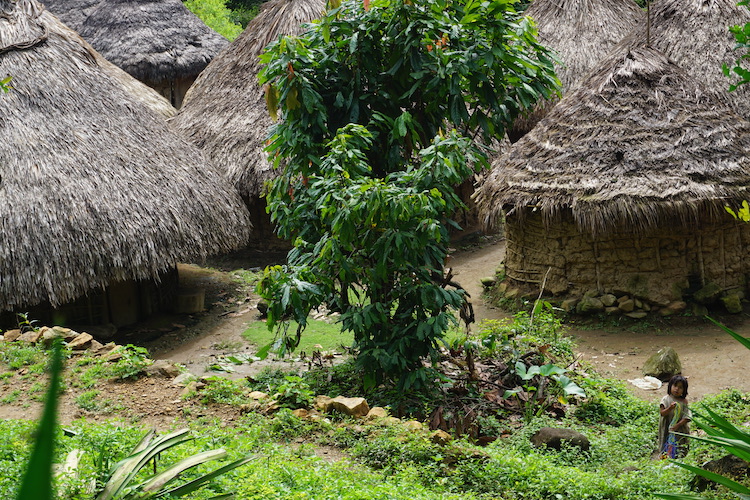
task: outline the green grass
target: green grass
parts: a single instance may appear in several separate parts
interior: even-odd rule
[[[353,336],[350,332],[342,333],[338,324],[311,319],[302,334],[300,344],[295,352],[305,351],[308,355],[314,351],[333,351],[338,350],[343,346],[351,346],[353,342]],[[265,322],[256,322],[243,332],[242,336],[249,342],[260,348],[274,341],[275,333],[268,330]],[[297,323],[291,322],[288,330],[292,334],[296,331]]]

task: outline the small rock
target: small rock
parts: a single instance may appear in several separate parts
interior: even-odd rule
[[[647,312],[640,310],[641,311],[636,311],[628,313],[625,313],[625,316],[635,319],[640,319],[644,318],[649,315],[648,314]]]
[[[660,349],[647,360],[643,367],[643,374],[657,378],[663,381],[669,380],[674,375],[681,373],[681,363],[675,350],[671,346]]]
[[[388,417],[388,413],[386,409],[381,407],[372,407],[365,417],[367,421],[375,420],[376,419]]]
[[[615,295],[611,294],[605,294],[600,297],[601,302],[603,303],[605,307],[610,307],[614,305],[617,301],[617,299]]]
[[[180,374],[180,370],[169,360],[157,360],[147,367],[145,371],[148,376],[156,376],[173,379]]]
[[[70,342],[76,337],[78,336],[78,332],[65,327],[59,326],[55,326],[50,329],[58,335],[62,337],[66,342]]]
[[[577,304],[576,308],[576,312],[580,314],[594,313],[604,311],[604,304],[597,298],[584,296],[584,298]]]
[[[561,449],[563,443],[578,447],[584,451],[588,450],[590,447],[589,439],[584,435],[571,429],[561,428],[543,427],[530,438],[531,442],[534,447],[540,447],[544,446],[558,450]]]
[[[704,305],[695,303],[691,303],[690,305],[692,315],[698,317],[702,317],[708,315],[708,308]]]
[[[339,396],[332,400],[332,408],[344,414],[352,416],[359,416],[363,417],[366,416],[370,409],[365,399],[360,397],[350,398]]]
[[[659,314],[662,316],[671,316],[671,315],[683,312],[686,309],[687,305],[684,301],[676,301],[670,303],[666,306],[659,310]]]
[[[739,296],[735,294],[730,294],[725,296],[720,299],[725,308],[729,313],[734,314],[738,314],[742,312],[743,308]]]
[[[623,295],[617,299],[617,303],[620,304],[621,304],[625,301],[630,300],[632,300],[629,295]]]
[[[198,381],[194,380],[188,383],[181,392],[180,395],[183,397],[196,393],[198,390]]]
[[[433,432],[430,436],[430,440],[434,443],[439,445],[444,446],[450,442],[453,438],[448,432],[438,429]]]
[[[631,299],[627,299],[622,301],[618,301],[618,308],[625,313],[629,313],[634,311],[635,307],[635,301]]]
[[[103,356],[109,353],[114,350],[117,346],[114,342],[110,342],[98,348],[92,349],[91,350],[92,354],[100,356]]]
[[[309,411],[303,408],[299,408],[292,411],[292,414],[296,416],[297,418],[305,420],[309,415]]]
[[[569,313],[574,311],[579,301],[578,299],[566,299],[561,303],[561,307],[564,311]]]
[[[91,344],[93,338],[90,334],[86,333],[81,333],[68,343],[68,347],[73,350],[83,350],[88,348]]]
[[[21,335],[21,333],[22,333],[20,329],[13,329],[5,332],[4,336],[4,340],[8,342],[16,341]]]
[[[620,314],[621,312],[618,306],[611,306],[609,307],[605,307],[604,313],[609,316]]]
[[[315,397],[313,404],[314,408],[315,408],[324,413],[328,413],[332,410],[333,404],[333,398],[323,395],[319,395]]]
[[[480,282],[484,288],[489,288],[493,287],[496,283],[497,281],[496,277],[492,276],[494,277],[485,277],[480,279]]]
[[[171,380],[172,385],[177,386],[185,386],[191,382],[196,380],[196,377],[192,373],[187,372],[181,373],[174,377],[172,381]]]
[[[403,426],[407,431],[414,432],[422,431],[424,428],[423,424],[421,422],[414,420],[408,420],[410,421],[403,422]]]
[[[35,343],[39,341],[43,333],[39,330],[30,330],[23,333],[19,336],[17,340],[19,341],[31,343]]]
[[[260,400],[264,399],[269,398],[269,394],[259,391],[253,391],[247,395],[249,398],[255,400]]]

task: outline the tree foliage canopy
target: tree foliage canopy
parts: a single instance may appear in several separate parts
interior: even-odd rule
[[[737,43],[735,49],[743,52],[738,58],[732,68],[725,64],[723,67],[724,74],[729,77],[739,77],[730,87],[730,91],[733,91],[741,85],[750,83],[750,71],[743,66],[744,61],[750,60],[750,22],[743,25],[730,26],[729,30],[734,36]],[[738,3],[738,5],[750,8],[750,2],[745,0]]]
[[[267,269],[258,291],[269,301],[269,328],[283,323],[290,316],[300,322],[296,337],[284,336],[287,346],[294,347],[310,310],[322,304],[341,314],[342,329],[353,331],[360,364],[372,383],[390,377],[400,380],[403,388],[426,383],[430,375],[423,367],[422,359],[437,356],[438,341],[455,320],[453,313],[466,300],[463,290],[450,287],[444,275],[450,217],[463,204],[453,188],[487,162],[484,154],[470,138],[501,138],[515,117],[542,97],[550,96],[558,87],[551,54],[536,42],[532,21],[518,14],[509,0],[366,0],[346,2],[332,8],[300,37],[280,39],[269,46],[262,60],[267,64],[261,77],[272,116],[280,109],[282,120],[272,129],[268,148],[283,171],[268,193],[269,210],[281,236],[295,241],[286,266]]]

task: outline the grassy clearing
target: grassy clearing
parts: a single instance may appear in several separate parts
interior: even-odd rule
[[[353,342],[353,337],[351,333],[341,333],[339,324],[318,320],[310,319],[301,339],[300,345],[295,351],[299,352],[303,351],[309,354],[315,351],[340,351],[343,347],[349,348]],[[268,330],[265,322],[255,322],[242,333],[242,337],[259,348],[273,342],[276,337],[275,332]],[[295,332],[298,324],[291,321],[288,332]]]

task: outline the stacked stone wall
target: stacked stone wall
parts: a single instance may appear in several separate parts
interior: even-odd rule
[[[708,283],[714,283],[725,290],[744,289],[750,265],[746,250],[750,241],[750,225],[729,220],[724,224],[705,224],[688,229],[677,226],[659,228],[643,233],[621,228],[595,237],[591,233],[580,232],[570,216],[546,227],[538,213],[529,213],[522,217],[506,217],[506,252],[505,267],[507,279],[518,284],[540,286],[544,281],[546,290],[555,295],[582,295],[590,290],[600,293],[625,293],[662,305],[677,300]]]

